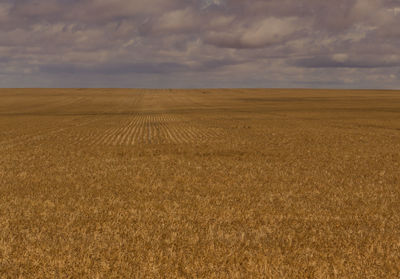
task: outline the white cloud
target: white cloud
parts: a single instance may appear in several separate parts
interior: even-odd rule
[[[177,32],[190,30],[199,25],[198,19],[197,15],[190,9],[189,8],[182,10],[175,10],[167,13],[163,15],[157,20],[153,30],[160,31],[173,31]]]
[[[339,62],[343,62],[342,63],[347,61],[349,57],[348,54],[340,53],[336,53],[338,54],[333,54],[332,57],[333,61]]]
[[[270,17],[257,22],[254,22],[249,25],[243,23],[238,26],[234,26],[233,30],[220,31],[218,32],[212,31],[207,34],[206,41],[213,45],[229,48],[260,48],[283,42],[292,34],[299,29],[298,25],[296,23],[296,19],[292,18],[278,18]]]

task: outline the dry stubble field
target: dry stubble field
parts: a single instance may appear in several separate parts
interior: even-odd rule
[[[117,90],[97,89],[87,90],[35,89],[13,90],[1,89],[0,94],[0,278],[396,278],[400,275],[400,93],[395,91],[264,90]]]

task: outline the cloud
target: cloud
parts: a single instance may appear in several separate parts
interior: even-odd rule
[[[181,32],[190,31],[194,29],[201,24],[201,22],[196,13],[191,9],[188,8],[183,10],[176,10],[163,14],[160,18],[156,19],[155,23],[152,29],[157,32],[170,32],[177,33]]]
[[[296,31],[297,27],[294,19],[290,18],[282,18],[284,19],[270,17],[262,20],[262,21],[253,23],[249,26],[237,26],[234,31],[222,32],[223,31],[217,32],[211,31],[205,38],[206,42],[215,46],[225,48],[235,48],[239,49],[246,48],[260,48],[284,42],[292,34]]]
[[[218,60],[212,60],[204,61],[201,63],[191,64],[186,64],[171,62],[146,62],[128,63],[124,62],[116,63],[101,63],[93,65],[77,64],[45,64],[38,66],[41,72],[53,74],[76,74],[80,73],[89,74],[115,75],[128,74],[169,74],[187,71],[205,71],[235,64],[238,62],[229,60],[220,59]],[[0,57],[0,62],[2,61]]]
[[[397,78],[400,72],[400,32],[400,2],[395,0],[341,0],[333,1],[307,0],[254,0],[250,1],[234,0],[128,0],[4,0],[0,1],[0,86],[19,86],[18,78],[33,82],[29,86],[63,85],[83,87],[105,82],[112,84],[162,86],[174,87],[174,83],[197,86],[202,82],[204,87],[225,85],[254,87],[316,85],[367,87],[400,87],[400,82]]]
[[[147,63],[143,62],[141,63],[112,63],[98,64],[89,66],[85,65],[67,64],[46,64],[39,67],[42,72],[54,74],[60,74],[58,73],[67,74],[83,73],[112,75],[129,74],[135,73],[140,74],[147,74],[145,73],[159,74],[171,72],[180,72],[188,69],[188,67],[182,64],[170,62],[156,63]]]
[[[366,56],[350,57],[346,54],[336,54],[329,56],[324,56],[307,58],[295,60],[292,64],[299,67],[312,68],[377,68],[396,67],[400,67],[400,56],[391,56],[387,57],[383,56],[378,59],[372,56]]]

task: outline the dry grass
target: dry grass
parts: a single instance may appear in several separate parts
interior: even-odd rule
[[[4,90],[0,91],[0,278],[399,278],[400,270],[400,96],[396,91],[216,90],[157,91],[141,90]]]

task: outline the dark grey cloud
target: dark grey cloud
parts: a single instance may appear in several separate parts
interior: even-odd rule
[[[194,65],[190,65],[171,62],[149,63],[144,62],[142,63],[109,63],[89,65],[65,64],[45,64],[39,66],[39,71],[52,74],[83,74],[87,73],[92,74],[113,75],[128,74],[166,74],[190,71],[196,72],[201,71],[206,71],[210,69],[215,69],[229,65],[232,65],[238,62],[227,60],[210,60]]]
[[[40,71],[42,72],[54,74],[80,74],[84,73],[99,74],[115,75],[124,74],[131,74],[135,73],[140,74],[144,74],[148,73],[153,74],[164,74],[170,72],[181,72],[186,70],[189,68],[185,65],[176,63],[169,62],[171,63],[131,63],[103,64],[99,64],[92,66],[81,65],[71,64],[56,64],[40,65]]]
[[[247,87],[294,87],[306,84],[317,87],[324,85],[328,87],[400,87],[400,28],[400,0],[343,0],[331,1],[309,0],[254,0],[250,1],[234,0],[113,0],[0,0],[0,86],[55,86],[80,87],[102,85],[117,86],[180,87],[242,86]]]
[[[375,68],[396,67],[400,67],[400,56],[396,57],[382,57],[381,56],[379,60],[372,56],[361,56],[353,58],[348,56],[347,54],[336,54],[329,57],[325,56],[319,57],[315,57],[299,59],[295,60],[293,63],[295,66],[309,68]]]

